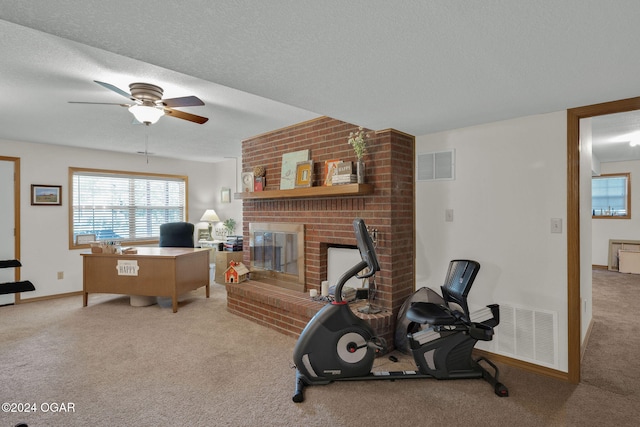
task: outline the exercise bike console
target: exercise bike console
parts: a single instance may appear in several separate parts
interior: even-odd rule
[[[386,342],[376,335],[369,323],[355,315],[346,302],[342,300],[342,288],[351,277],[364,278],[373,276],[380,268],[372,240],[362,219],[356,218],[353,223],[358,247],[362,260],[348,270],[339,278],[335,288],[335,301],[326,305],[311,319],[302,332],[294,348],[293,356],[296,367],[296,386],[293,402],[302,402],[304,398],[303,390],[306,386],[326,384],[339,380],[355,380],[421,378],[451,379],[456,378],[482,378],[490,382],[498,396],[508,396],[508,391],[497,379],[499,369],[484,357],[474,361],[471,357],[471,352],[477,340],[492,340],[493,329],[499,322],[499,310],[497,305],[486,306],[488,311],[481,322],[472,322],[467,308],[466,297],[480,265],[474,261],[454,260],[450,266],[446,283],[442,287],[443,297],[440,303],[414,303],[407,313],[407,317],[411,322],[411,328],[407,332],[418,371],[407,371],[376,373],[371,372],[375,357],[386,352]],[[480,360],[493,367],[494,375],[479,364]]]

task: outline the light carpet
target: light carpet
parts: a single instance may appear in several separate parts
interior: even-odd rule
[[[584,382],[577,386],[502,365],[501,381],[510,388],[510,397],[498,398],[484,380],[427,380],[342,382],[306,388],[306,401],[300,404],[292,403],[295,378],[291,355],[296,340],[226,312],[226,288],[213,284],[210,300],[205,298],[202,289],[184,296],[175,315],[170,308],[170,300],[150,307],[131,307],[127,297],[110,295],[90,295],[88,307],[82,308],[82,297],[69,297],[0,308],[0,401],[35,405],[35,413],[0,412],[0,427],[26,422],[30,427],[43,426],[380,426],[416,424],[423,426],[458,425],[487,426],[556,426],[637,425],[640,397],[637,325],[637,300],[605,289],[596,304],[627,304],[611,315],[598,309],[593,335],[585,357]],[[67,412],[52,412],[50,404],[66,404]],[[386,368],[397,370],[386,356],[377,361]],[[626,286],[628,293],[640,285],[636,275],[634,284]],[[630,312],[635,314],[635,321],[624,325]],[[600,288],[608,286],[606,276],[596,285]]]

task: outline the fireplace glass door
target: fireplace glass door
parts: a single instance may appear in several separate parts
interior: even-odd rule
[[[289,281],[294,281],[304,284],[304,225],[294,224],[266,223],[251,223],[250,228],[251,265],[253,270],[261,270],[281,274],[280,278]]]

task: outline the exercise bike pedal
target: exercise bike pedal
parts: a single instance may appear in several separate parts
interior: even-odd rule
[[[381,353],[383,354],[387,352],[387,346],[386,341],[384,338],[378,337],[373,337],[372,339],[367,342],[367,346],[372,349],[377,353]]]

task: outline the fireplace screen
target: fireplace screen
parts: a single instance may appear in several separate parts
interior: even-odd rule
[[[250,223],[250,243],[252,271],[262,270],[268,272],[272,272],[271,277],[277,278],[287,281],[292,281],[304,285],[304,226],[300,224],[276,223]]]

